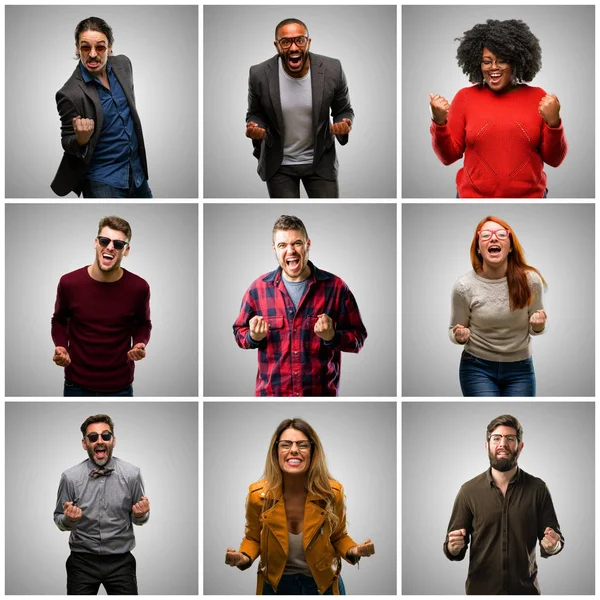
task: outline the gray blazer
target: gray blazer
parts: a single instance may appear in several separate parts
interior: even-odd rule
[[[312,93],[312,102],[314,142],[314,157],[313,164],[318,175],[331,181],[337,178],[338,165],[335,148],[334,138],[330,131],[330,109],[334,124],[345,118],[354,119],[354,113],[351,106],[346,79],[339,60],[309,52]],[[283,117],[280,98],[278,54],[266,61],[250,68],[248,98],[247,123],[253,121],[266,130],[267,134],[263,140],[252,140],[254,148],[253,154],[259,160],[257,172],[263,181],[270,179],[280,167],[283,159]],[[348,141],[348,135],[336,136],[340,144],[345,145]]]
[[[51,186],[52,190],[59,196],[65,196],[73,191],[79,196],[81,192],[80,181],[91,160],[102,129],[103,113],[99,96],[95,84],[86,84],[82,77],[79,62],[73,74],[56,95],[56,102],[61,121],[61,141],[64,152],[62,160]],[[140,120],[136,109],[131,61],[124,55],[108,57],[108,62],[123,89],[129,105],[138,141],[140,160],[147,180],[148,173],[145,148]],[[94,119],[94,132],[86,147],[78,146],[71,121],[78,116]]]

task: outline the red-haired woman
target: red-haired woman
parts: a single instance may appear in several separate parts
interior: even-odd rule
[[[326,465],[324,452],[319,438],[313,428],[303,419],[285,419],[278,427],[271,440],[265,468],[264,479],[250,485],[246,506],[246,520],[245,535],[238,551],[228,547],[225,563],[243,570],[248,568],[259,555],[257,595],[346,594],[340,575],[341,558],[354,565],[361,559],[375,553],[374,545],[370,539],[357,545],[347,533],[343,487],[330,476]]]
[[[463,396],[536,396],[536,381],[531,355],[530,336],[544,333],[547,318],[543,304],[543,288],[546,283],[538,270],[526,263],[523,250],[514,232],[506,222],[494,216],[487,216],[477,226],[470,250],[470,254],[473,270],[460,278],[454,286],[452,294],[452,312],[449,333],[452,342],[464,346],[459,373]]]

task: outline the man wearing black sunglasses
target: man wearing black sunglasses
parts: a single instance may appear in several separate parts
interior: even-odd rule
[[[338,197],[338,167],[334,138],[342,145],[347,144],[354,117],[345,76],[339,60],[309,52],[311,42],[306,25],[297,19],[285,19],[276,26],[274,44],[278,54],[261,64],[250,67],[248,105],[246,117],[246,136],[253,140],[254,155],[258,160],[258,175],[266,182],[270,198],[299,198],[301,180],[309,197]]]
[[[100,221],[95,242],[96,257],[94,263],[62,276],[58,286],[51,332],[55,345],[53,360],[57,366],[65,367],[64,396],[133,396],[134,362],[145,358],[151,329],[149,298],[151,289],[146,281],[121,267],[121,261],[130,252],[131,228],[128,222],[116,216],[109,216]]]
[[[149,500],[144,494],[144,486],[139,468],[112,455],[116,442],[114,435],[114,423],[108,415],[100,414],[88,417],[81,426],[83,448],[90,458],[62,473],[59,485],[54,520],[60,531],[70,531],[69,544],[71,552],[66,564],[67,574],[67,595],[96,595],[102,583],[108,594],[125,595],[137,595],[136,561],[131,552],[135,545],[135,538],[132,525],[143,525],[148,521],[150,508]]]
[[[90,17],[78,23],[75,32],[75,54],[80,61],[69,79],[55,96],[61,123],[61,139],[64,155],[50,188],[59,196],[65,196],[71,192],[90,198],[151,198],[152,194],[147,182],[148,172],[145,147],[140,119],[136,108],[131,61],[125,55],[113,56],[113,35],[111,27],[102,18]]]

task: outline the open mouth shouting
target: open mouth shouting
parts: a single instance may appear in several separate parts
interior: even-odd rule
[[[295,51],[288,54],[287,57],[287,61],[289,68],[293,71],[297,71],[301,69],[303,64],[304,52]]]
[[[102,265],[106,267],[111,267],[114,263],[116,256],[108,252],[103,252],[101,256],[102,261]]]
[[[499,255],[502,251],[502,247],[498,244],[491,244],[488,248],[488,254],[492,255]]]
[[[300,270],[301,268],[301,261],[299,256],[295,255],[290,257],[286,258],[286,262],[287,270],[291,272],[296,272]]]
[[[492,72],[488,73],[486,79],[489,85],[494,88],[500,87],[504,80],[504,74],[500,72]]]

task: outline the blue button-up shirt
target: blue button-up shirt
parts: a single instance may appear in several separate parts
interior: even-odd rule
[[[93,76],[80,64],[83,79],[87,85],[95,85],[98,91],[103,113],[103,123],[99,138],[95,148],[93,157],[85,174],[85,178],[105,183],[114,187],[126,189],[130,189],[130,167],[133,174],[134,184],[137,189],[144,181],[145,176],[140,160],[138,148],[138,142],[130,109],[126,96],[110,64],[107,64],[107,74],[110,86],[110,90],[103,86],[98,78]]]

